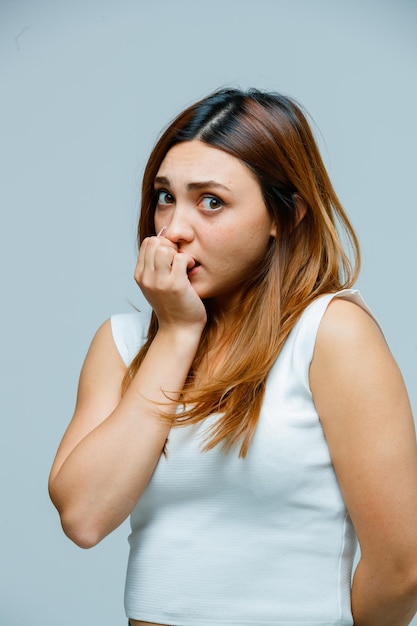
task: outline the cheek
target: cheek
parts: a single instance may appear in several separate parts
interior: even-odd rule
[[[260,256],[263,256],[268,246],[270,239],[270,232],[264,228],[260,227],[259,224],[254,224],[249,230],[248,237],[246,238],[245,245],[248,255],[254,259]]]
[[[216,245],[225,250],[230,248],[231,249],[238,248],[243,245],[243,239],[245,238],[245,234],[242,230],[240,225],[234,224],[222,229],[220,232],[215,230],[210,234],[212,235],[208,234],[210,243]]]
[[[200,249],[214,259],[221,257],[227,256],[231,241],[233,242],[233,239],[231,238],[229,229],[219,232],[219,229],[202,226],[201,225],[196,228],[195,235],[196,242]]]

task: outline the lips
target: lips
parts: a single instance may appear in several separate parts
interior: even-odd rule
[[[192,267],[188,268],[187,269],[187,274],[189,275],[201,265],[198,261],[195,260],[195,264]]]

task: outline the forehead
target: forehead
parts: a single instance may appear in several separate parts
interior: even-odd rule
[[[161,164],[157,173],[157,177],[164,177],[170,179],[178,179],[190,181],[209,180],[215,180],[223,184],[241,182],[258,184],[256,178],[247,166],[237,158],[220,149],[216,148],[198,140],[193,140],[177,144],[169,150]]]

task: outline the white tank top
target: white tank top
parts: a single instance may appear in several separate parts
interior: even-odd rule
[[[200,451],[205,431],[215,416],[197,425],[171,429],[167,445],[168,456],[162,456],[147,487],[131,515],[130,553],[125,592],[126,615],[134,619],[176,626],[353,626],[350,604],[351,573],[356,544],[356,537],[340,491],[309,385],[309,370],[319,324],[330,300],[335,296],[352,300],[372,315],[355,290],[345,290],[339,293],[320,297],[306,309],[288,337],[268,377],[263,405],[255,434],[246,459],[238,458],[238,446],[226,453],[218,446],[209,452]],[[115,315],[111,320],[115,343],[126,364],[130,362],[142,344],[147,331],[147,322],[139,313]]]

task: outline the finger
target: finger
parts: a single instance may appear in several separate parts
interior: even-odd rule
[[[134,277],[137,283],[144,270],[145,264],[145,258],[147,245],[148,243],[148,239],[144,239],[140,246],[138,257],[134,273]]]
[[[143,271],[148,269],[152,271],[155,269],[155,256],[160,253],[157,251],[164,247],[168,247],[168,241],[163,239],[156,236],[152,236],[144,239],[141,245],[139,253],[139,263]]]
[[[177,278],[183,277],[187,275],[187,269],[193,267],[195,263],[194,259],[189,255],[183,252],[175,254],[173,259],[172,266],[172,272],[173,278],[179,277]]]
[[[155,275],[168,275],[171,271],[171,267],[173,258],[177,251],[177,246],[167,239],[162,237],[153,236],[143,240],[140,249],[134,276],[137,283],[142,283],[143,279],[154,280]]]
[[[170,274],[173,262],[174,259],[177,253],[176,250],[171,247],[163,246],[158,246],[155,250],[154,256],[153,258],[154,268],[156,272],[161,275]]]

